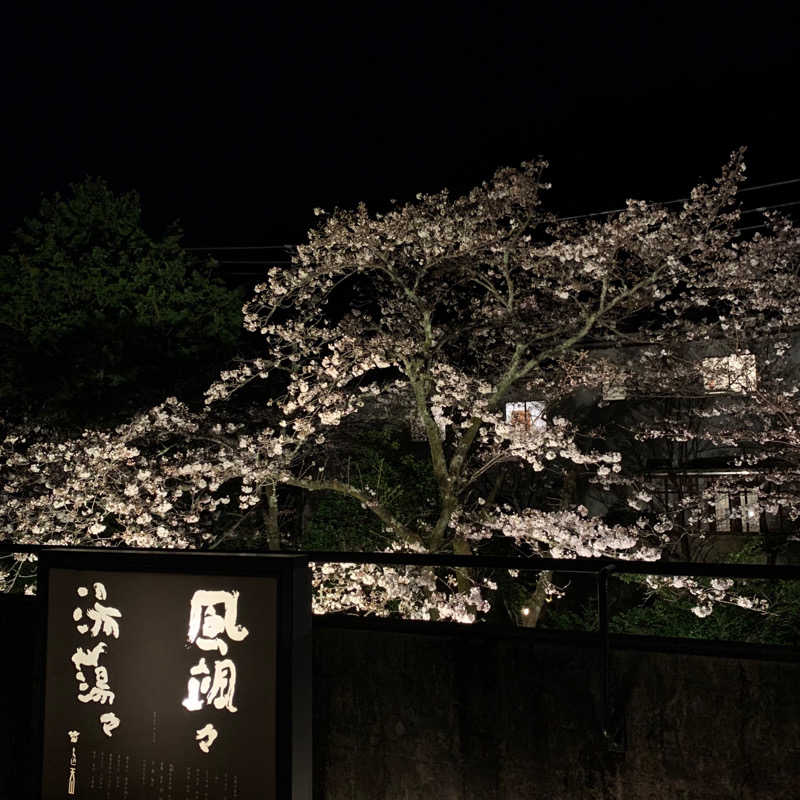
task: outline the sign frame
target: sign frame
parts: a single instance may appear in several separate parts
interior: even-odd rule
[[[49,590],[51,571],[61,569],[78,571],[191,575],[225,578],[253,577],[277,580],[275,656],[275,797],[279,800],[312,800],[311,650],[312,646],[311,583],[308,556],[285,553],[213,553],[202,551],[165,551],[141,549],[113,550],[109,549],[52,547],[43,549],[39,555],[38,596],[40,603],[40,643],[37,665],[41,687],[35,711],[38,722],[38,740],[36,768],[36,796],[42,798],[48,700],[48,641],[53,620],[49,619]],[[240,794],[241,800],[251,800],[248,794]]]

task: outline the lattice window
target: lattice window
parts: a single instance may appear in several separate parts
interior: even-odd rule
[[[754,389],[756,385],[757,376],[756,371],[756,356],[748,352],[733,354],[721,357],[706,358],[701,361],[701,368],[705,391],[710,392],[724,392],[745,393]]]
[[[624,378],[624,376],[620,375],[603,382],[602,389],[602,397],[604,401],[618,401],[627,399],[627,393]]]
[[[705,490],[711,488],[713,494],[710,501],[713,510],[707,509],[703,521],[696,527],[704,532],[721,533],[758,533],[761,528],[761,517],[758,492],[756,488],[744,488],[728,489],[722,486],[714,486],[721,474],[709,472],[705,474],[689,473],[667,473],[651,476],[650,481],[657,487],[656,496],[660,505],[669,512],[681,511],[683,498],[700,497]],[[688,514],[682,511],[681,515],[684,525],[688,524]]]
[[[506,422],[516,426],[517,425],[527,430],[536,429],[542,429],[546,428],[546,421],[543,415],[545,406],[544,402],[540,401],[529,401],[525,402],[506,403]]]

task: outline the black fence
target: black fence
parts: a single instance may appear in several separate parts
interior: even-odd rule
[[[770,646],[720,642],[687,641],[657,637],[609,634],[608,579],[610,575],[645,575],[766,580],[800,580],[800,565],[776,565],[688,562],[640,561],[598,558],[559,559],[530,557],[468,556],[445,554],[344,552],[338,551],[311,551],[306,554],[311,562],[452,568],[495,569],[593,575],[596,581],[597,603],[597,632],[568,635],[571,644],[584,644],[598,649],[602,704],[601,724],[603,736],[610,751],[624,748],[623,735],[611,690],[609,654],[612,647],[662,650],[700,654],[743,657],[787,661],[800,661],[800,648],[778,645]],[[367,625],[398,630],[450,635],[457,631],[476,633],[475,626],[444,622],[369,619]],[[344,613],[318,616],[316,621],[323,626],[362,627],[364,620]],[[21,553],[37,555],[45,546],[0,542],[0,553]],[[563,632],[537,631],[534,635],[552,640],[564,639]],[[478,624],[481,635],[496,633],[496,627]],[[534,632],[530,629],[524,629],[524,636]]]
[[[619,574],[781,580],[800,579],[800,565],[769,565],[724,563],[629,561],[616,559],[568,559],[453,555],[449,554],[363,553],[327,551],[315,551],[307,554],[314,563],[345,563],[462,568],[509,569],[541,572],[590,574],[596,577],[598,620],[598,634],[586,638],[599,646],[601,697],[601,729],[607,748],[613,752],[624,752],[624,724],[611,690],[611,673],[609,667],[609,655],[612,644],[630,646],[630,639],[648,639],[641,643],[647,649],[681,650],[709,655],[729,655],[795,661],[800,661],[800,648],[779,646],[773,647],[721,646],[718,641],[704,647],[681,648],[673,641],[655,641],[655,637],[611,637],[609,633],[608,578],[612,573]],[[443,633],[452,631],[453,623],[444,623],[438,630]],[[414,628],[423,629],[436,623],[420,622]]]

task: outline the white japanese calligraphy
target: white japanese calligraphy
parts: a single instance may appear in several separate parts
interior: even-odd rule
[[[208,753],[212,744],[216,740],[218,733],[212,724],[208,723],[202,728],[196,731],[196,739],[200,748],[204,753]]]
[[[114,692],[110,690],[107,668],[99,664],[99,658],[106,650],[105,642],[100,642],[91,650],[87,651],[79,646],[71,658],[76,670],[75,678],[79,683],[79,691],[84,693],[78,695],[78,700],[83,703],[93,702],[113,704],[115,697]],[[84,671],[84,667],[93,667],[95,686],[90,687]]]
[[[190,604],[190,620],[187,640],[205,651],[216,650],[224,657],[228,652],[228,643],[219,636],[224,632],[231,641],[238,642],[247,637],[248,630],[236,622],[239,591],[224,591],[196,590],[192,597]],[[223,615],[218,614],[215,605],[223,605]]]
[[[71,659],[80,676],[81,667],[86,666],[98,667],[99,663],[99,658],[101,654],[105,653],[107,645],[103,642],[99,642],[92,650],[86,651],[80,647],[77,648]],[[85,680],[81,675],[78,679]]]
[[[187,697],[182,701],[182,705],[189,711],[199,710],[205,705],[211,705],[220,710],[225,709],[234,713],[238,710],[233,704],[236,681],[236,668],[234,662],[228,659],[214,661],[214,672],[212,678],[205,658],[201,658],[197,665],[190,669],[191,677],[188,682],[187,691]]]
[[[110,606],[104,606],[99,602],[95,602],[94,607],[86,610],[85,614],[93,624],[91,628],[91,636],[96,637],[102,631],[104,635],[119,638],[119,625],[117,621],[122,616],[119,610]],[[84,609],[76,606],[73,611],[73,621],[79,624],[75,627],[79,633],[84,634],[90,631],[90,625],[80,621],[84,619]],[[96,601],[106,600],[107,592],[103,583],[95,582],[93,586]],[[77,589],[78,596],[85,598],[88,594],[88,589],[82,586]]]
[[[99,719],[103,732],[106,736],[111,737],[112,733],[120,724],[120,720],[114,712],[108,712],[100,715]]]

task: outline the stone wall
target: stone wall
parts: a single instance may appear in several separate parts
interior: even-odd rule
[[[535,634],[507,637],[479,635],[477,629],[457,635],[316,626],[314,646],[314,698],[315,798],[330,800],[429,800],[523,800],[529,798],[585,800],[702,800],[800,798],[800,662],[615,649],[611,659],[613,684],[625,715],[626,752],[608,753],[600,734],[598,652],[578,639],[566,644]],[[32,749],[35,688],[32,677],[38,624],[36,602],[28,598],[0,598],[0,628],[3,638],[0,689],[0,798],[27,798],[35,759]]]

